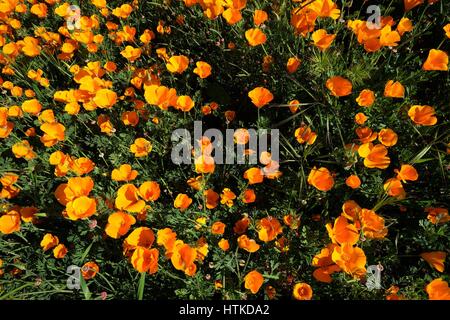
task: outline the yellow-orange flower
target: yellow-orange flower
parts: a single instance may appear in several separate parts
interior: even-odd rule
[[[117,169],[113,169],[112,173],[111,174],[111,179],[115,181],[131,181],[135,179],[137,177],[138,173],[137,171],[132,169],[131,165],[127,164],[123,164]]]
[[[0,216],[0,232],[4,234],[10,234],[12,233],[20,230],[21,222],[20,216],[19,212],[15,211],[16,210],[12,210],[8,212],[7,213]]]
[[[385,225],[384,219],[373,211],[368,209],[363,208],[361,211],[359,216],[364,236],[370,239],[381,239],[386,236],[388,231]]]
[[[244,172],[244,178],[247,179],[249,184],[257,184],[263,182],[264,176],[263,171],[259,168],[255,167],[249,169]]]
[[[311,171],[308,176],[307,183],[315,187],[317,189],[324,192],[328,191],[333,187],[334,183],[334,179],[330,172],[327,168],[323,167],[317,169],[315,166]]]
[[[293,289],[293,297],[297,300],[311,300],[313,292],[313,291],[310,285],[306,283],[296,283]]]
[[[241,235],[237,240],[239,248],[241,248],[251,253],[258,251],[260,247],[260,245],[256,243],[256,241],[252,239],[250,239],[245,235]]]
[[[385,84],[384,95],[385,97],[400,98],[404,98],[405,90],[404,86],[399,82],[397,81],[390,80]]]
[[[426,291],[429,297],[429,300],[450,300],[450,290],[449,286],[447,282],[440,278],[439,278],[430,282],[426,287]]]
[[[43,251],[46,251],[58,245],[59,243],[59,241],[58,237],[53,235],[49,233],[46,233],[40,243],[41,248],[42,246]]]
[[[88,280],[94,278],[96,275],[100,270],[100,269],[96,262],[90,261],[86,263],[85,263],[80,270],[81,270],[82,276],[85,280]]]
[[[435,110],[433,107],[425,105],[421,106],[422,105],[412,105],[408,112],[408,115],[412,121],[416,124],[426,126],[431,126],[436,124],[437,122],[437,118],[435,115]]]
[[[381,144],[375,145],[369,142],[362,145],[358,148],[358,154],[364,158],[364,165],[369,168],[374,168],[385,169],[389,166],[390,162],[390,158],[387,156],[388,152],[385,146]]]
[[[125,49],[120,52],[121,55],[125,58],[132,62],[136,61],[141,55],[142,51],[140,48],[135,48],[129,45],[127,45]]]
[[[140,185],[139,190],[139,195],[146,201],[156,201],[160,196],[160,188],[159,184],[155,181],[147,181]]]
[[[169,72],[174,73],[178,73],[180,74],[184,72],[187,68],[189,64],[189,58],[183,55],[179,55],[181,56],[172,56],[166,64],[166,67]]]
[[[120,210],[124,210],[130,212],[141,212],[145,206],[145,202],[138,197],[138,189],[132,184],[125,184],[118,190],[117,195],[115,202],[116,207]]]
[[[288,72],[289,73],[291,74],[297,71],[301,63],[301,61],[299,58],[295,57],[292,57],[288,59],[286,67]]]
[[[265,34],[261,29],[257,28],[253,28],[248,30],[245,32],[245,37],[250,45],[251,46],[257,46],[263,44],[267,41],[267,38]]]
[[[366,267],[365,269],[366,261],[366,257],[363,250],[357,247],[353,247],[350,243],[344,243],[340,246],[336,246],[332,254],[332,260],[345,272],[357,278],[363,277],[366,273]]]
[[[53,250],[53,254],[56,259],[61,259],[65,257],[65,256],[68,252],[68,250],[64,244],[58,244]]]
[[[192,201],[192,200],[188,195],[184,194],[181,193],[180,195],[179,193],[174,201],[174,207],[180,209],[180,211],[184,211],[185,210],[191,205]]]
[[[262,241],[267,242],[274,240],[278,235],[282,233],[282,227],[280,223],[276,218],[270,216],[260,220],[257,224],[258,232],[259,239]]]
[[[332,34],[328,34],[326,30],[324,29],[317,29],[311,36],[315,46],[319,48],[321,51],[325,51],[331,44],[334,40],[336,36],[337,35]]]
[[[439,272],[444,272],[445,267],[444,263],[447,255],[447,253],[442,251],[435,251],[433,252],[425,252],[420,254],[420,255],[425,261],[429,263],[429,265],[435,269]]]
[[[376,99],[375,94],[372,90],[367,89],[363,89],[365,90],[362,90],[356,100],[359,106],[366,107],[371,107]]]
[[[340,97],[350,95],[352,91],[352,84],[349,80],[339,76],[335,76],[330,78],[326,81],[326,86],[331,92],[333,96]]]
[[[139,272],[148,272],[152,274],[156,273],[158,269],[158,265],[159,251],[155,248],[149,249],[144,247],[138,246],[133,253],[131,258],[131,262],[134,268]]]
[[[126,234],[129,230],[131,226],[136,223],[136,219],[131,215],[121,211],[117,211],[119,212],[115,212],[108,217],[108,223],[105,229],[106,234],[112,238],[117,239]]]
[[[433,49],[431,49],[429,53],[427,58],[422,67],[423,70],[432,71],[432,70],[441,71],[448,71],[448,68],[449,58],[447,53],[441,50]]]
[[[264,281],[262,274],[255,270],[254,270],[250,272],[244,277],[245,284],[245,288],[250,290],[254,295],[258,292]]]
[[[211,233],[217,235],[222,235],[224,233],[226,225],[220,221],[218,221],[214,223],[213,224],[211,227]]]
[[[130,151],[136,156],[134,157],[144,157],[148,155],[151,152],[152,148],[152,143],[144,138],[137,138],[134,142],[130,147]]]
[[[361,183],[361,182],[360,178],[356,175],[351,175],[345,180],[346,185],[353,189],[356,189],[360,187]]]
[[[249,92],[248,95],[252,102],[256,107],[260,108],[266,105],[272,101],[274,97],[273,96],[271,92],[267,89],[263,87],[257,87]]]
[[[197,63],[196,61],[196,67],[193,72],[203,79],[206,78],[211,75],[212,66],[207,63],[202,61],[198,61]]]
[[[385,146],[390,147],[396,145],[398,140],[398,136],[392,129],[387,128],[380,130],[380,132],[378,134],[378,140]]]
[[[309,126],[304,125],[296,129],[294,134],[298,142],[301,144],[308,143],[306,144],[311,145],[316,141],[317,135],[315,132],[313,132]]]

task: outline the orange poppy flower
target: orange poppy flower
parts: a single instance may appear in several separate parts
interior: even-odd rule
[[[254,295],[258,292],[264,281],[262,274],[255,270],[254,270],[250,272],[244,277],[245,284],[245,288],[250,290]]]
[[[218,243],[219,248],[224,251],[230,250],[229,249],[229,241],[225,239],[222,238]]]
[[[331,92],[333,96],[340,97],[350,95],[352,91],[352,83],[348,80],[342,77],[338,76],[336,76],[329,78],[326,82],[326,86]]]
[[[159,252],[156,248],[150,249],[144,247],[138,246],[133,253],[131,258],[131,262],[134,268],[139,272],[148,272],[152,274],[156,273],[158,269],[158,264]]]
[[[242,235],[237,239],[238,247],[243,249],[247,251],[248,252],[253,253],[259,250],[260,246],[261,245],[257,244],[255,240],[251,239],[248,238],[247,235]]]
[[[385,97],[398,98],[404,98],[405,90],[404,86],[399,82],[397,81],[390,80],[385,84],[384,95]]]
[[[113,169],[112,173],[111,174],[111,179],[115,181],[131,181],[135,179],[137,177],[138,173],[136,170],[132,170],[132,169],[131,165],[127,164],[123,164],[117,169]]]
[[[150,248],[152,245],[154,241],[154,234],[152,230],[150,228],[146,227],[138,227],[130,233],[124,241],[123,245],[125,252],[136,249],[137,247],[141,247]]]
[[[233,192],[228,188],[224,188],[221,195],[220,196],[221,200],[221,204],[224,204],[228,206],[228,207],[232,207],[234,204],[233,200],[236,199],[236,194]]]
[[[422,106],[418,105],[412,105],[408,112],[408,115],[413,122],[418,125],[429,126],[435,125],[437,122],[437,118],[435,115],[435,110],[433,107],[425,105]]]
[[[96,207],[97,203],[96,203],[95,199],[85,196],[80,196],[71,201],[67,203],[66,208],[66,212],[69,219],[74,220],[82,219],[87,218],[93,215],[96,211]]]
[[[360,187],[361,183],[361,182],[360,178],[356,175],[351,175],[345,180],[346,185],[353,189],[356,189]]]
[[[431,49],[425,62],[422,67],[423,70],[432,71],[432,70],[441,71],[448,71],[448,68],[449,58],[447,53],[441,50],[433,49]]]
[[[387,129],[382,129],[378,134],[378,140],[385,146],[390,147],[396,145],[398,140],[398,136],[392,129],[386,128]]]
[[[180,110],[184,112],[189,112],[194,106],[195,105],[193,100],[188,96],[179,96],[177,99],[175,107]]]
[[[358,154],[364,158],[364,165],[369,168],[374,168],[385,169],[389,166],[390,162],[390,158],[387,156],[388,152],[385,146],[381,144],[375,145],[369,142],[362,145],[358,148]]]
[[[235,24],[241,20],[242,18],[241,12],[239,10],[232,8],[228,8],[222,13],[222,17],[226,20],[229,25],[231,25]]]
[[[213,224],[211,227],[211,233],[217,235],[222,235],[224,233],[226,225],[223,223],[219,221],[218,221],[214,223]]]
[[[177,240],[174,246],[172,255],[170,259],[175,269],[184,271],[186,274],[191,276],[195,274],[196,268],[194,262],[197,256],[197,250],[189,246],[188,244],[184,244],[181,240]]]
[[[192,200],[188,195],[184,194],[181,193],[180,195],[179,193],[174,201],[174,207],[180,209],[178,210],[183,211],[185,210],[191,205],[192,201]]]
[[[95,94],[93,101],[97,107],[101,108],[105,108],[109,109],[110,108],[116,103],[117,99],[117,95],[114,91],[107,89],[99,89]]]
[[[263,182],[264,176],[263,171],[259,168],[255,167],[249,169],[244,172],[244,179],[247,179],[249,184],[257,184]]]
[[[274,97],[273,96],[271,92],[267,89],[263,87],[257,87],[249,92],[248,95],[252,102],[256,107],[260,108],[266,105],[272,101]]]
[[[363,250],[357,247],[353,247],[350,243],[343,243],[342,245],[334,248],[332,255],[332,260],[345,272],[357,278],[360,278],[366,274],[366,267],[365,269],[366,261],[366,257]]]
[[[424,0],[404,0],[404,2],[405,12],[409,11],[415,7],[424,3]]]
[[[448,209],[444,208],[440,208],[428,207],[429,208],[425,208],[425,212],[428,213],[427,219],[434,224],[438,224],[445,223],[449,221],[450,221],[450,216],[448,213]]]
[[[445,32],[445,34],[449,39],[450,37],[450,23],[446,25],[443,27],[443,28]]]
[[[386,236],[388,231],[385,225],[384,219],[373,211],[368,209],[363,208],[360,213],[360,219],[364,236],[370,239],[381,239]]]
[[[286,67],[288,72],[289,73],[291,74],[297,71],[301,63],[301,61],[299,58],[295,57],[292,57],[288,59]]]
[[[40,243],[41,248],[42,246],[43,251],[46,251],[52,248],[53,248],[59,244],[59,240],[58,237],[53,235],[49,233],[46,233]]]
[[[35,158],[36,154],[32,151],[33,147],[30,145],[28,141],[24,140],[21,141],[16,143],[12,146],[12,151],[16,158],[23,158],[27,160],[31,160]]]
[[[112,238],[117,239],[126,234],[129,230],[131,226],[136,223],[136,219],[131,215],[121,211],[117,211],[119,212],[115,212],[108,217],[108,223],[105,229],[106,234]]]
[[[217,193],[212,189],[208,189],[203,192],[206,200],[206,207],[209,209],[213,209],[217,207],[219,198],[219,194]]]
[[[298,142],[301,144],[308,143],[306,144],[311,145],[316,141],[317,135],[315,132],[313,132],[309,126],[304,125],[298,128],[297,128],[294,134]]]
[[[99,266],[95,263],[96,262],[91,261],[84,264],[81,269],[82,277],[86,280],[93,279],[100,270]]]
[[[140,185],[138,193],[145,201],[156,201],[160,196],[160,188],[159,184],[155,181],[147,181]]]
[[[331,0],[316,0],[307,6],[319,16],[317,17],[324,17],[322,18],[328,17],[332,18],[334,20],[338,19],[340,15],[340,10],[335,3]]]
[[[118,190],[116,199],[115,200],[115,206],[120,210],[124,210],[130,212],[141,212],[145,206],[145,202],[138,197],[138,189],[132,184],[125,184]]]
[[[411,32],[413,30],[413,26],[411,20],[405,17],[403,17],[399,22],[397,26],[397,31],[401,37],[402,36],[407,32]]]
[[[401,181],[396,178],[391,178],[386,181],[383,186],[384,189],[389,196],[395,197],[399,199],[404,199],[406,195],[406,193],[401,182]]]
[[[245,32],[245,37],[247,40],[250,46],[257,46],[263,44],[267,41],[267,37],[263,31],[261,29],[257,28],[253,28],[248,30]]]
[[[250,219],[246,216],[244,216],[244,217],[236,222],[233,228],[233,231],[237,234],[243,234],[248,228],[250,221]]]
[[[311,300],[313,292],[313,291],[310,285],[306,283],[296,283],[293,289],[293,297],[297,300]]]
[[[30,12],[39,17],[40,18],[45,18],[47,15],[48,9],[46,4],[44,3],[36,3],[38,4],[34,4],[30,9]]]
[[[429,297],[429,300],[450,300],[450,290],[449,286],[447,282],[440,278],[439,278],[432,281],[427,285],[425,289]]]
[[[23,102],[21,107],[23,111],[31,114],[36,115],[42,110],[42,106],[38,100],[36,99],[30,99],[32,100],[27,100]]]
[[[189,58],[183,55],[179,55],[181,56],[174,56],[170,57],[170,58],[166,64],[166,67],[169,72],[174,73],[178,73],[180,74],[184,72],[187,68],[189,64]]]
[[[363,125],[367,120],[368,119],[366,115],[363,113],[357,113],[355,116],[355,123],[360,124],[358,125]]]
[[[63,125],[59,123],[45,123],[40,126],[40,128],[44,133],[44,134],[40,139],[43,144],[47,147],[50,147],[54,145],[60,141],[64,141],[65,137],[65,129],[64,125]]]
[[[336,36],[337,35],[332,34],[328,34],[326,30],[324,29],[317,29],[311,36],[315,46],[319,48],[321,51],[325,51],[331,44],[334,40]]]
[[[371,90],[367,89],[363,89],[365,90],[362,90],[356,100],[359,106],[366,107],[371,107],[373,104],[376,98],[375,97],[375,93]]]
[[[258,26],[262,24],[268,20],[268,16],[267,12],[266,12],[262,10],[258,10],[258,9],[254,11],[253,17],[253,21],[256,26]]]
[[[328,191],[332,188],[334,184],[334,180],[330,172],[327,168],[323,167],[319,168],[313,167],[313,168],[309,174],[307,180],[308,184],[309,184],[313,186],[317,189],[324,192]]]
[[[68,252],[68,250],[64,244],[58,244],[53,250],[53,254],[56,259],[61,259],[65,257],[65,256]]]
[[[251,203],[255,202],[256,198],[256,194],[255,194],[254,190],[250,189],[245,189],[242,196],[242,202],[245,203]]]
[[[19,212],[15,211],[16,210],[12,210],[8,212],[7,213],[0,216],[0,232],[4,234],[10,234],[12,233],[20,230],[21,222],[20,216]]]
[[[169,106],[173,106],[177,105],[177,93],[175,89],[157,85],[153,84],[145,88],[144,96],[146,100],[149,104],[158,106],[161,110],[167,110]]]
[[[212,66],[207,63],[202,61],[198,61],[197,63],[196,61],[196,67],[193,72],[199,76],[200,78],[204,79],[210,76],[211,74]]]
[[[258,234],[260,240],[266,242],[268,242],[274,240],[278,235],[282,233],[282,227],[280,223],[276,218],[272,217],[269,216],[260,220],[257,224]]]
[[[152,149],[152,143],[144,138],[137,138],[134,142],[130,147],[130,152],[134,153],[135,157],[144,157],[148,155],[151,151]]]
[[[341,244],[345,243],[349,243],[352,245],[356,244],[359,239],[359,232],[355,225],[348,223],[347,218],[340,216],[335,220],[333,228],[330,223],[326,224],[326,228],[329,236],[333,243]]]
[[[404,164],[402,164],[400,170],[396,169],[393,171],[397,174],[396,178],[403,181],[415,181],[417,180],[419,176],[416,170],[412,165]]]
[[[428,264],[439,272],[444,272],[445,267],[444,263],[447,255],[447,253],[442,251],[436,251],[432,252],[425,252],[420,254],[420,255]]]

